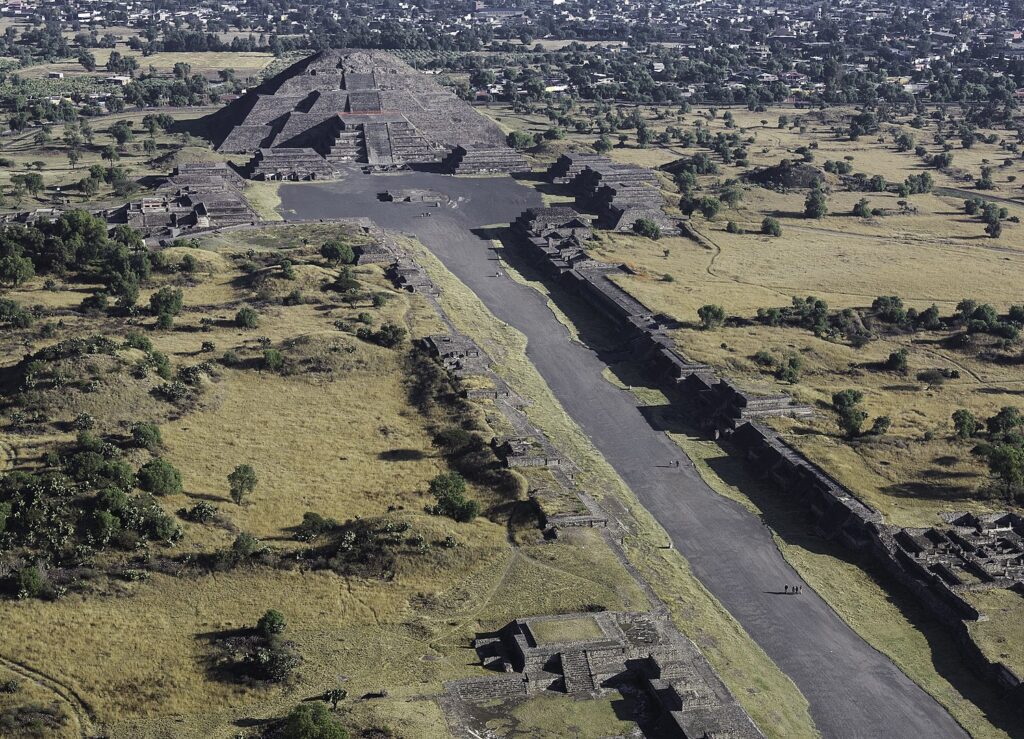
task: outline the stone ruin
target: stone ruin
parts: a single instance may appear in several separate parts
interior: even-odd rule
[[[439,290],[421,266],[411,258],[405,257],[398,257],[386,270],[385,274],[397,288],[414,293],[421,293],[435,296],[439,294]]]
[[[443,161],[450,172],[506,172],[522,167],[522,157],[505,145],[505,137],[500,128],[450,91],[387,52],[359,50],[325,50],[298,62],[200,122],[199,126],[214,140],[218,151],[255,154],[246,170],[250,176],[269,179],[307,179],[337,176],[348,165],[361,165],[370,170],[390,170],[415,165],[440,166]]]
[[[488,358],[470,338],[463,335],[451,334],[438,334],[425,337],[421,340],[421,344],[430,355],[436,358],[443,367],[457,376],[461,377],[471,374],[478,374],[488,366]]]
[[[179,164],[157,187],[155,194],[131,201],[120,207],[101,212],[110,226],[126,224],[140,231],[146,237],[178,237],[185,234],[212,229],[256,223],[262,220],[249,204],[242,192],[244,180],[224,162],[203,161]]]
[[[450,198],[446,195],[429,189],[413,189],[386,190],[378,194],[378,199],[383,202],[404,203],[415,203],[435,206],[440,206],[440,204],[449,202]]]
[[[546,439],[539,435],[512,437],[492,440],[492,446],[498,456],[508,468],[519,468],[542,467],[549,468],[562,466],[567,462],[562,457]]]
[[[588,153],[570,152],[560,156],[548,169],[545,176],[552,183],[565,185],[576,194],[576,203],[578,207],[598,214],[598,224],[603,228],[619,231],[631,231],[637,220],[647,219],[666,229],[672,226],[661,207],[663,200],[656,174],[652,170],[639,166],[616,163],[606,157]]]
[[[982,515],[961,512],[943,515],[948,525],[944,527],[906,528],[897,530],[894,536],[900,558],[924,580],[937,579],[954,592],[998,588],[1014,589],[1024,594],[1024,518],[1014,513],[998,513]]]
[[[473,644],[482,666],[499,673],[493,677],[470,678],[448,683],[448,692],[459,700],[470,702],[522,698],[550,691],[571,694],[581,698],[620,688],[640,690],[658,713],[659,736],[692,737],[728,736],[739,739],[763,736],[714,672],[701,653],[664,618],[650,614],[623,612],[592,612],[517,619],[495,633],[478,635]]]
[[[526,159],[520,152],[506,146],[485,148],[472,146],[466,147],[460,145],[455,147],[441,165],[443,171],[453,174],[478,174],[515,173],[528,171],[530,167]]]

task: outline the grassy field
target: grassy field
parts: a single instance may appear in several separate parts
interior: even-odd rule
[[[590,251],[596,259],[629,264],[633,274],[617,276],[619,284],[654,309],[679,321],[675,342],[691,358],[711,364],[758,393],[788,392],[814,407],[827,409],[834,391],[851,387],[865,393],[865,408],[871,416],[889,415],[894,423],[886,436],[850,444],[840,437],[831,413],[821,410],[811,422],[777,422],[778,429],[898,525],[935,524],[939,512],[968,508],[986,510],[1006,504],[975,499],[974,489],[988,484],[988,472],[966,445],[952,440],[951,412],[964,406],[983,419],[1005,406],[1019,405],[1024,379],[1020,363],[987,361],[947,345],[953,331],[886,335],[861,348],[816,337],[810,331],[750,324],[711,331],[698,330],[696,310],[706,304],[720,304],[729,315],[752,320],[758,308],[783,307],[810,294],[826,301],[831,309],[867,308],[877,296],[895,295],[919,311],[934,304],[947,316],[964,297],[993,304],[999,311],[1024,302],[1024,294],[1008,276],[1024,266],[1017,223],[1006,223],[1000,239],[987,238],[979,220],[963,213],[963,197],[946,190],[909,197],[905,208],[895,193],[845,192],[834,175],[825,176],[832,184],[828,215],[820,220],[803,218],[804,190],[776,191],[743,183],[741,202],[708,220],[697,214],[688,222],[698,239],[667,235],[656,241],[630,235],[602,233]],[[698,177],[702,194],[715,194],[727,179],[738,179],[755,167],[775,165],[784,158],[799,160],[796,148],[809,145],[816,167],[827,160],[851,162],[853,170],[897,182],[926,170],[913,152],[895,152],[892,131],[907,131],[932,154],[941,149],[932,140],[938,129],[934,120],[915,130],[903,122],[883,125],[879,134],[852,141],[834,132],[845,125],[841,109],[822,115],[794,109],[757,113],[733,108],[734,126],[729,128],[720,110],[713,120],[703,108],[684,115],[657,106],[639,111],[655,133],[671,125],[692,130],[697,122],[711,133],[739,133],[749,153],[749,167],[719,163],[719,174]],[[977,195],[999,197],[1011,216],[1024,216],[1024,201],[1018,202],[1022,164],[1000,146],[1007,132],[995,132],[998,143],[976,143],[967,150],[954,141],[954,169],[977,175],[983,163],[993,165],[995,189]],[[615,161],[653,166],[705,150],[671,144],[637,148],[631,131],[629,143],[608,153]],[[543,115],[516,113],[501,104],[480,108],[507,129],[541,133],[553,124]],[[757,352],[767,352],[778,362],[797,355],[803,364],[798,384],[777,381],[771,371],[753,360]],[[597,135],[566,132],[564,139],[540,145],[533,154],[539,167],[562,151],[591,144]],[[900,374],[878,370],[891,351],[907,350],[909,372]],[[940,385],[915,379],[919,372],[938,369],[958,372],[960,376]],[[778,238],[759,235],[761,220],[768,215],[779,219],[784,233]],[[861,196],[887,215],[861,218],[851,214]],[[936,185],[952,189],[973,186],[931,169]],[[550,204],[563,198],[556,189],[542,188]],[[669,201],[679,196],[663,181]],[[781,115],[790,118],[787,127],[776,126]],[[741,233],[727,232],[727,223],[734,222]]]
[[[89,199],[74,186],[89,174],[89,168],[93,165],[122,167],[129,178],[133,180],[170,172],[177,162],[229,159],[210,150],[206,143],[189,137],[158,131],[153,138],[158,148],[152,156],[144,152],[144,142],[149,136],[141,120],[153,111],[131,109],[126,112],[88,119],[95,133],[92,145],[84,141],[79,149],[80,159],[73,167],[68,159],[68,148],[63,140],[64,125],[52,125],[50,142],[39,146],[34,139],[38,129],[32,129],[4,139],[0,145],[0,156],[11,160],[12,166],[0,169],[0,186],[7,195],[1,208],[7,210],[22,210],[60,204],[66,199],[72,204],[87,204],[91,206],[123,204],[124,198],[115,198],[109,185],[101,183],[99,194]],[[11,175],[40,172],[47,190],[37,196],[27,194],[17,197],[11,194]],[[133,129],[133,139],[122,146],[117,146],[109,130],[119,121],[129,121]],[[187,120],[203,116],[216,109],[211,107],[178,108],[170,114],[177,120]],[[103,159],[104,148],[115,144],[118,154],[116,162]]]
[[[645,594],[595,531],[548,543],[533,528],[511,538],[503,517],[459,524],[423,513],[428,480],[448,467],[432,446],[426,419],[405,401],[403,352],[370,345],[333,326],[337,320],[357,324],[360,311],[335,302],[319,285],[334,274],[314,254],[327,226],[222,235],[208,245],[217,251],[171,249],[172,263],[186,251],[200,256],[200,270],[189,277],[159,277],[183,287],[186,307],[172,331],[144,331],[177,368],[197,362],[203,341],[248,356],[263,336],[295,361],[315,360],[330,366],[330,373],[287,375],[221,367],[193,411],[163,420],[164,456],[182,470],[185,492],[159,499],[168,513],[204,500],[219,508],[225,526],[184,523],[185,537],[170,554],[215,552],[229,545],[239,530],[253,534],[272,547],[287,547],[304,512],[313,511],[341,520],[382,516],[408,525],[427,544],[422,551],[399,555],[393,581],[324,572],[248,567],[207,575],[153,575],[134,583],[99,578],[91,591],[51,603],[29,600],[5,603],[5,633],[19,635],[0,648],[0,658],[25,664],[80,695],[94,715],[93,725],[116,737],[176,735],[235,736],[235,721],[279,716],[297,702],[341,683],[353,698],[387,688],[389,697],[348,703],[343,716],[353,727],[391,727],[397,737],[445,736],[440,710],[419,697],[437,693],[445,680],[480,673],[468,644],[476,632],[499,627],[515,617],[575,611],[596,605],[611,609],[644,609]],[[268,607],[281,609],[304,661],[292,683],[262,687],[221,680],[207,670],[210,636],[251,625]],[[389,319],[418,331],[437,330],[436,318],[422,300],[390,289],[376,266],[355,270],[364,285],[392,296],[384,307],[370,311],[374,326]],[[122,429],[144,411],[146,398],[130,385],[94,407],[98,433]],[[264,255],[277,248],[295,263],[296,279],[240,273],[234,257],[252,248]],[[73,306],[83,297],[83,286],[46,291],[35,282],[8,295],[26,305]],[[243,461],[254,465],[260,480],[256,491],[243,506],[228,499],[226,473]],[[4,437],[19,465],[32,465],[62,437]],[[68,332],[118,334],[127,328],[120,320],[67,316]],[[260,327],[246,332],[231,321],[241,304],[258,304]],[[55,407],[53,422],[75,417],[87,401],[75,396]],[[298,286],[311,302],[288,306],[264,302],[286,294]],[[7,341],[7,362],[19,360],[26,348]],[[458,544],[453,549],[431,545],[449,536]],[[55,632],[70,635],[58,645],[49,636]],[[489,491],[474,489],[471,493],[489,502]]]

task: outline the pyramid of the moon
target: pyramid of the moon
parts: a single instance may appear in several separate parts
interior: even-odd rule
[[[507,148],[502,130],[448,90],[387,52],[359,50],[327,50],[306,58],[259,85],[204,121],[204,127],[219,151],[231,153],[254,153],[264,162],[286,163],[290,159],[321,159],[326,173],[340,164],[354,162],[382,168],[440,161],[456,150],[494,151]]]

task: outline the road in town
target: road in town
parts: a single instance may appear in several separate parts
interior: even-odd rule
[[[711,490],[692,467],[670,465],[683,454],[665,434],[654,429],[643,416],[634,396],[603,379],[605,365],[595,351],[573,339],[551,311],[544,295],[498,272],[490,242],[472,231],[483,226],[508,223],[527,207],[541,205],[539,194],[510,178],[456,178],[427,172],[395,175],[354,175],[340,182],[287,185],[281,188],[282,212],[286,219],[369,217],[386,229],[414,235],[499,318],[528,336],[527,354],[564,408],[667,532],[696,575],[798,687],[809,702],[814,722],[825,737],[960,737],[967,736],[942,707],[860,637],[805,583],[802,596],[783,595],[784,585],[804,584],[776,547],[770,532],[754,514]],[[376,195],[384,189],[431,189],[448,195],[456,207],[430,208],[421,204],[380,202]]]

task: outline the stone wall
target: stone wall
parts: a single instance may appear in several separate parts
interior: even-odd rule
[[[711,367],[692,361],[676,349],[666,329],[669,323],[608,278],[626,267],[599,263],[589,258],[578,239],[563,238],[559,223],[575,223],[580,215],[567,208],[529,209],[511,225],[528,260],[611,321],[632,341],[633,353],[645,362],[650,375],[665,388],[672,402],[685,402],[689,411],[714,438],[724,437],[726,449],[741,457],[773,483],[781,493],[801,501],[821,535],[837,541],[855,551],[868,554],[952,630],[968,662],[990,683],[1024,700],[1022,681],[1007,665],[989,660],[973,642],[964,619],[975,620],[983,616],[942,578],[917,562],[894,542],[895,527],[886,526],[881,515],[757,419],[769,416],[802,416],[812,412],[785,396],[754,396],[741,391],[729,378],[719,378]],[[588,155],[579,162],[566,155],[548,173],[550,181],[564,182],[576,173],[574,180],[598,179],[603,167]],[[1024,592],[1024,584],[1016,584],[1013,589]]]

